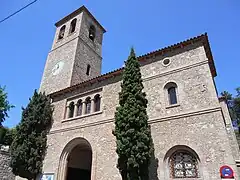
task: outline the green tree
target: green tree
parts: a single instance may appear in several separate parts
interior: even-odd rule
[[[51,105],[50,100],[44,93],[39,93],[35,90],[34,94],[29,103],[25,109],[23,109],[21,122],[16,128],[16,135],[10,148],[11,158],[11,164],[12,170],[14,174],[24,178],[30,179],[36,179],[37,175],[41,172],[43,159],[44,159],[47,146],[47,135],[50,129],[52,122],[52,115],[53,109]]]
[[[236,120],[237,119],[236,114],[234,108],[234,98],[232,94],[227,91],[223,91],[222,93],[221,91],[221,96],[225,97],[228,107],[230,115],[232,120]]]
[[[5,145],[11,145],[12,142],[15,136],[16,132],[16,128],[12,128],[10,129],[6,127],[2,127],[4,126],[0,127],[0,144]]]
[[[226,91],[224,91],[220,94],[226,98],[227,103],[229,110],[229,111],[232,121],[237,121],[238,123],[238,130],[240,134],[240,87],[239,87],[237,88],[236,89],[236,93],[237,93],[235,97],[233,97],[233,95]]]
[[[0,126],[0,144],[4,144],[5,138],[5,136],[7,132],[7,128],[6,128],[2,126]]]
[[[113,133],[116,138],[118,161],[117,166],[121,174],[123,180],[149,180],[149,175],[148,168],[149,166],[153,148],[150,127],[148,124],[148,118],[146,109],[148,101],[147,103],[146,95],[143,91],[143,86],[140,69],[140,65],[136,58],[133,48],[132,47],[130,55],[125,63],[125,67],[123,73],[123,77],[121,87],[121,91],[119,94],[119,105],[116,109],[115,118],[115,129]]]
[[[234,117],[236,121],[237,119],[238,125],[238,130],[240,135],[240,87],[239,87],[237,88],[236,89],[237,94],[235,98],[234,96],[233,103],[233,109],[235,117]]]
[[[225,97],[227,101],[228,101],[232,100],[233,96],[232,98],[232,94],[231,94],[227,91],[223,91],[222,93],[221,91],[221,96]]]
[[[8,118],[8,111],[13,107],[15,106],[11,105],[7,99],[7,93],[5,91],[5,87],[1,87],[0,85],[0,126],[2,126],[2,124],[5,120],[7,116]]]
[[[16,128],[12,128],[8,129],[8,127],[4,138],[4,143],[2,144],[7,145],[11,145],[16,135]]]

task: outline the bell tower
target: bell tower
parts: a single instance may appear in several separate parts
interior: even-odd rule
[[[48,55],[40,87],[40,91],[49,94],[74,85],[87,80],[95,77],[101,74],[102,54],[102,43],[103,35],[106,31],[87,9],[84,5],[72,13],[68,15],[59,21],[55,24],[56,30],[54,41],[51,49]]]

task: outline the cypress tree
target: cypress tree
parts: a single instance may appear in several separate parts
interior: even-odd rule
[[[0,126],[0,145],[3,144],[4,144],[5,140],[6,132],[7,134],[8,129],[2,126]]]
[[[24,178],[30,179],[28,180],[35,179],[41,173],[42,167],[42,163],[44,159],[47,146],[47,135],[51,126],[52,122],[52,115],[53,109],[51,105],[50,100],[44,93],[39,93],[35,90],[34,94],[26,108],[23,109],[21,122],[16,128],[16,135],[14,139],[10,148],[11,157],[11,161],[10,165],[14,174]]]
[[[127,61],[126,61],[122,76],[121,92],[119,94],[119,105],[116,109],[115,116],[115,129],[113,133],[116,138],[117,151],[118,157],[118,161],[117,166],[121,174],[123,180],[148,180],[149,176],[148,167],[150,163],[150,159],[153,151],[152,141],[150,128],[148,124],[148,118],[146,109],[148,101],[147,103],[146,95],[143,91],[143,86],[140,69],[140,65],[137,59],[133,48],[132,48],[129,56]]]

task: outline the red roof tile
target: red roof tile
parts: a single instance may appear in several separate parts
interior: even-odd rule
[[[137,57],[140,62],[149,57],[154,56],[161,54],[164,54],[170,51],[175,50],[179,48],[183,48],[185,46],[198,42],[202,42],[204,46],[206,54],[208,58],[211,71],[213,77],[217,76],[216,75],[216,71],[209,43],[207,33],[200,35],[186,40],[170,46],[151,52],[148,53],[144,55]],[[80,83],[64,89],[60,90],[56,92],[51,93],[50,96],[52,97],[68,92],[72,91],[83,86],[88,86],[86,85],[92,84],[96,82],[104,80],[114,76],[120,75],[124,68],[124,67],[117,69],[102,75],[96,77],[86,81],[80,82]]]

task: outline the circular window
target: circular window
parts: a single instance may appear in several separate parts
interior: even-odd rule
[[[164,59],[162,63],[163,63],[164,66],[168,66],[170,63],[170,59],[166,58],[167,59]]]

